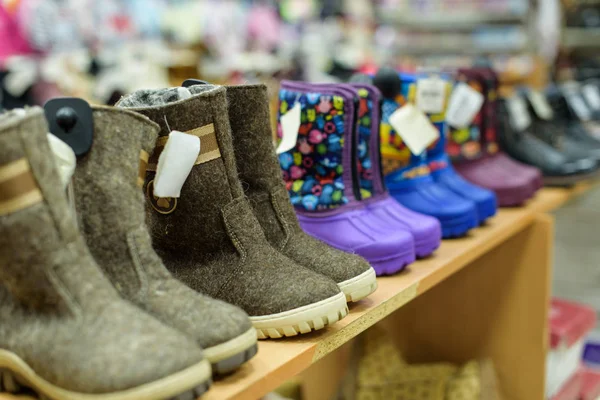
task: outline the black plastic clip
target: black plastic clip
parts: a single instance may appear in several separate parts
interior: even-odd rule
[[[50,132],[69,145],[73,150],[76,156],[80,157],[86,154],[90,150],[93,140],[94,129],[92,109],[88,103],[84,100],[79,98],[70,98],[66,97],[52,99],[45,103],[44,109]]]

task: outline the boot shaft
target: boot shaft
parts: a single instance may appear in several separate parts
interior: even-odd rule
[[[142,188],[149,156],[153,151],[158,132],[158,126],[139,114],[121,109],[109,107],[93,107],[94,135],[93,144],[88,153],[78,159],[77,166],[73,178],[75,203],[80,227],[89,248],[96,261],[116,287],[128,298],[132,298],[140,289],[142,285],[141,273],[153,270],[152,264],[161,262],[154,253],[146,233],[144,199]],[[142,257],[148,262],[148,257],[155,262],[136,268]]]
[[[229,118],[233,140],[236,162],[241,180],[247,196],[252,197],[259,194],[269,193],[282,185],[282,174],[275,150],[270,122],[269,100],[266,85],[250,85],[230,86],[226,88]]]
[[[280,112],[279,119],[297,104],[301,107],[300,125],[295,147],[290,150],[279,154],[279,160],[292,203],[299,212],[312,211],[337,213],[348,207],[355,207],[360,197],[360,188],[357,178],[357,145],[356,118],[358,95],[355,89],[349,85],[326,85],[284,81],[279,92]]]
[[[427,163],[425,150],[419,156],[412,153],[399,134],[392,126],[390,122],[390,118],[393,113],[408,102],[415,97],[416,84],[414,86],[414,77],[406,76],[402,76],[401,83],[400,94],[394,98],[384,98],[382,105],[382,114],[380,126],[381,144],[381,148],[383,171],[386,176],[386,181],[397,183],[406,182],[417,179],[430,179],[430,171]]]
[[[7,289],[17,302],[30,307],[55,311],[74,311],[89,302],[90,297],[107,295],[112,290],[107,285],[84,245],[78,231],[53,159],[47,138],[47,126],[42,109],[35,107],[24,111],[24,115],[13,111],[0,116],[0,184],[2,188],[0,198],[0,282]]]
[[[227,110],[225,88],[211,85],[198,85],[188,88],[191,93],[181,96],[182,88],[176,88],[137,92],[123,98],[117,105],[145,115],[160,126],[159,136],[156,147],[150,156],[149,163],[144,185],[147,207],[147,221],[155,246],[159,249],[175,252],[180,251],[196,254],[200,263],[202,258],[221,252],[234,253],[235,249],[230,240],[220,211],[233,200],[243,196],[243,191],[238,178]],[[199,136],[201,145],[200,154],[181,190],[181,197],[176,199],[159,199],[154,196],[152,187],[155,174],[155,165],[169,134],[173,129]]]
[[[369,84],[353,83],[352,86],[356,89],[358,94],[357,127],[357,177],[360,187],[361,195],[361,199],[373,198],[386,192],[385,185],[383,179],[381,163],[380,142],[379,128],[381,116],[381,95],[378,89],[374,86]]]

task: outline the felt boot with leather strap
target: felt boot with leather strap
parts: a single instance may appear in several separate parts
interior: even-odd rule
[[[36,107],[25,110],[13,111],[0,116],[0,392],[16,392],[21,384],[32,388],[47,398],[64,400],[103,399],[110,400],[161,399],[199,395],[207,389],[211,376],[210,363],[204,359],[200,348],[183,334],[165,325],[120,297],[96,264],[84,242],[68,204],[47,138],[48,129],[42,109]]]
[[[108,107],[93,107],[94,139],[90,151],[78,160],[74,176],[74,196],[81,229],[92,255],[121,295],[169,326],[177,329],[195,340],[204,350],[204,355],[212,364],[213,373],[226,373],[238,367],[256,353],[256,334],[245,312],[234,306],[197,293],[173,277],[153,250],[145,219],[144,198],[141,187],[144,181],[149,154],[153,151],[159,127],[144,116],[123,109]]]
[[[281,175],[281,169],[274,149],[269,114],[269,103],[266,85],[227,86],[228,110],[233,139],[234,151],[242,185],[268,241],[277,249],[297,263],[334,280],[345,295],[347,301],[358,301],[373,292],[377,287],[375,271],[362,257],[336,249],[306,234],[300,226]]]
[[[237,172],[228,115],[225,88],[211,85],[196,85],[189,89],[177,88],[138,91],[121,99],[118,105],[142,113],[161,126],[158,144],[149,160],[145,189],[148,205],[148,219],[154,246],[169,270],[179,279],[197,291],[239,306],[247,312],[258,333],[259,338],[291,336],[321,328],[338,320],[348,314],[345,298],[333,281],[295,263],[269,244],[244,194]],[[180,198],[156,198],[153,194],[156,164],[164,143],[172,129],[200,137],[200,153],[182,188]]]

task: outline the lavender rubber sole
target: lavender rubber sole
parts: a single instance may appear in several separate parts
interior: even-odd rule
[[[436,237],[433,237],[433,239],[425,240],[415,243],[415,251],[417,259],[425,258],[431,255],[435,250],[439,248],[440,244],[440,240]]]
[[[392,275],[400,272],[404,270],[408,264],[410,264],[415,261],[416,257],[414,251],[407,251],[403,253],[393,257],[388,258],[381,260],[368,260],[372,266],[375,270],[377,276],[381,276]]]

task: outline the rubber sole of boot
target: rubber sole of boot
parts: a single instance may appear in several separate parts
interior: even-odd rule
[[[415,252],[414,247],[404,250],[396,256],[383,259],[375,260],[368,260],[369,262],[375,270],[377,276],[386,276],[391,275],[402,272],[407,266],[416,260],[416,256]]]
[[[441,242],[440,238],[437,236],[433,236],[423,240],[419,242],[415,241],[415,250],[416,258],[419,259],[425,258],[431,255],[440,246]]]
[[[314,330],[319,330],[344,318],[349,313],[345,295],[342,293],[339,294],[315,303],[280,313],[262,316],[250,317],[250,319],[257,332],[258,339],[264,339],[271,338],[275,339],[308,333]]]
[[[374,269],[371,268],[361,274],[348,280],[338,283],[338,286],[345,296],[347,302],[356,302],[366,297],[375,291],[377,288],[376,274]]]
[[[17,393],[22,385],[36,391],[42,398],[57,400],[162,400],[166,399],[175,400],[183,400],[194,399],[201,395],[208,390],[211,384],[211,370],[210,363],[206,359],[199,363],[188,368],[156,381],[145,384],[138,387],[111,393],[94,394],[73,392],[56,386],[36,374],[22,359],[12,352],[0,349],[0,392]]]
[[[478,219],[476,213],[472,214],[468,213],[470,214],[461,215],[454,218],[450,219],[441,220],[442,228],[442,236],[444,239],[449,238],[461,237],[467,234],[469,230],[473,229],[479,225]]]
[[[256,355],[257,351],[257,334],[255,329],[251,328],[243,334],[228,341],[215,346],[203,349],[203,353],[205,357],[211,364],[213,375],[222,375],[227,374],[235,370]]]

